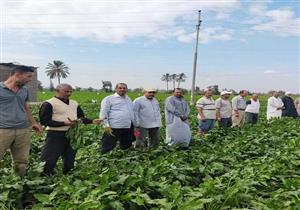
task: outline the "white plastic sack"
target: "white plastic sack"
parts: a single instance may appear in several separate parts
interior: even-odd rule
[[[174,145],[179,144],[185,147],[188,147],[191,139],[191,133],[189,125],[181,120],[180,118],[176,117],[174,117],[173,123],[167,125],[167,140],[168,145]]]

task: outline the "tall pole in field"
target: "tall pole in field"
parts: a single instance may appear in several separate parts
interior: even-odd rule
[[[197,59],[198,44],[199,36],[200,26],[202,21],[200,20],[201,10],[199,10],[198,13],[198,18],[196,28],[196,43],[194,56],[193,73],[192,83],[191,94],[191,99],[190,103],[191,105],[195,105],[195,96],[194,98],[195,92],[195,85],[196,75]]]

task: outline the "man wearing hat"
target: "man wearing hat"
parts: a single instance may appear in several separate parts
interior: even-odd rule
[[[226,90],[221,92],[221,97],[216,100],[216,110],[217,120],[219,123],[219,127],[224,128],[228,128],[232,126],[232,117],[231,119],[232,113],[232,107],[231,103],[229,99],[232,93]]]
[[[147,88],[144,92],[144,96],[136,98],[133,102],[133,107],[135,122],[135,128],[137,132],[135,147],[144,147],[147,143],[149,147],[154,147],[159,144],[159,140],[160,134],[159,129],[162,125],[161,119],[160,108],[159,103],[155,97],[156,90],[153,88]]]
[[[12,71],[10,77],[5,81],[0,83],[0,161],[1,161],[7,149],[10,149],[14,165],[15,172],[20,176],[25,176],[28,161],[30,146],[30,135],[29,122],[35,132],[41,132],[42,128],[33,117],[28,105],[29,95],[27,88],[24,85],[31,81],[34,71],[33,67],[23,66],[19,65]]]
[[[282,116],[297,118],[298,116],[297,110],[296,109],[295,104],[291,96],[293,94],[290,92],[286,92],[284,96],[282,97],[282,101],[284,105],[284,109],[282,111]]]

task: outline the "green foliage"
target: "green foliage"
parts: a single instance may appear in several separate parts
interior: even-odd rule
[[[61,162],[57,168],[56,175],[49,177],[40,177],[43,164],[39,159],[44,136],[33,135],[29,169],[27,175],[23,180],[11,173],[10,166],[11,156],[6,155],[0,169],[0,209],[26,208],[31,209],[78,209],[82,210],[95,209],[101,209],[105,210],[116,209],[120,210],[127,209],[134,210],[143,209],[166,210],[185,209],[192,210],[205,209],[209,210],[222,209],[299,209],[300,203],[300,134],[299,130],[300,121],[288,118],[266,122],[264,114],[266,100],[262,99],[262,113],[259,120],[259,124],[251,126],[247,125],[242,129],[234,129],[222,130],[217,128],[204,138],[200,138],[194,135],[189,150],[165,146],[162,142],[158,148],[152,149],[147,148],[139,150],[130,149],[125,151],[118,149],[101,156],[99,149],[100,138],[103,130],[94,125],[79,126],[78,132],[85,140],[78,145],[75,169],[68,175],[62,175]],[[97,116],[102,95],[98,99],[95,92],[93,97],[83,94],[75,93],[74,98],[79,101],[88,118]],[[189,120],[194,134],[197,130],[196,109],[192,108],[191,116]],[[164,126],[161,130],[161,142],[164,141]],[[166,96],[160,95],[159,99],[162,103]],[[93,105],[90,99],[94,99],[99,102]],[[38,108],[33,109],[36,116]]]

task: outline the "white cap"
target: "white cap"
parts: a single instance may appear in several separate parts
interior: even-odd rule
[[[145,88],[144,90],[147,92],[156,92],[158,91],[154,88]]]
[[[292,95],[292,92],[287,91],[285,94],[286,95]]]
[[[224,90],[226,91],[222,91],[220,95],[222,96],[227,94],[231,94],[233,93],[228,91]]]

